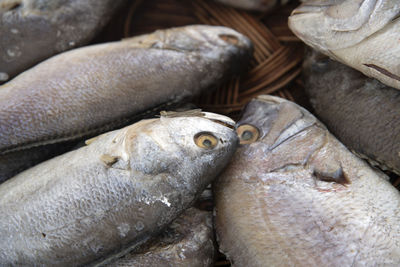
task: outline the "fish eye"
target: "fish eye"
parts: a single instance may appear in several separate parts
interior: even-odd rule
[[[196,134],[194,137],[194,141],[197,146],[201,148],[208,149],[213,149],[218,143],[218,139],[212,134],[208,132],[203,132]]]
[[[259,136],[259,132],[258,128],[249,124],[243,124],[238,127],[236,131],[238,135],[240,140],[240,144],[250,144],[258,140]]]

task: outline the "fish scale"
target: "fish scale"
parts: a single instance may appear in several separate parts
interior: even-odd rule
[[[400,3],[395,0],[388,1],[380,0],[368,0],[358,1],[346,0],[332,1],[303,1],[303,4],[293,11],[289,19],[289,27],[298,37],[308,45],[338,61],[348,65],[362,72],[367,76],[375,78],[389,86],[400,89],[399,42],[400,35],[399,28]],[[344,13],[348,16],[341,17]]]
[[[148,266],[188,266],[199,267],[212,266],[214,253],[212,221],[212,216],[211,212],[200,211],[194,208],[190,208],[174,221],[158,236],[150,240],[127,255],[110,263],[106,266],[126,267],[131,266],[141,267]]]
[[[244,144],[239,147],[230,163],[214,184],[215,208],[216,215],[215,222],[220,248],[232,262],[233,266],[396,266],[400,263],[400,227],[397,222],[400,218],[400,194],[388,181],[384,174],[374,169],[348,151],[339,141],[335,139],[319,121],[307,111],[293,103],[277,97],[269,96],[259,96],[248,104],[237,126],[238,131],[245,126],[257,127],[264,134],[250,144]],[[279,136],[289,134],[278,146],[270,142],[271,138],[279,142]],[[270,120],[265,117],[275,118]]]
[[[0,265],[54,265],[58,266],[91,264],[96,261],[105,259],[126,248],[132,248],[157,233],[190,206],[203,190],[228,162],[236,147],[237,137],[234,130],[213,120],[233,125],[233,121],[222,115],[213,114],[211,120],[206,117],[179,117],[145,120],[125,128],[104,134],[91,141],[89,145],[57,157],[36,166],[22,173],[0,185],[0,210],[3,214],[0,219]],[[201,148],[195,142],[195,135],[204,132],[219,140],[214,148]],[[145,147],[151,147],[168,153],[154,153],[150,162]],[[118,159],[112,163],[102,160],[104,154]],[[146,161],[146,169],[142,169],[138,163]],[[166,162],[167,168],[156,163],[161,161]],[[117,164],[123,160],[128,164]]]
[[[249,60],[252,49],[251,42],[244,36],[230,28],[199,25],[157,31],[153,33],[127,39],[117,42],[95,45],[70,51],[53,57],[18,76],[0,88],[0,155],[1,163],[8,161],[7,157],[14,157],[28,149],[32,149],[32,162],[25,161],[24,165],[32,165],[44,160],[46,156],[37,155],[34,148],[54,144],[62,145],[67,141],[76,140],[127,125],[162,108],[168,109],[185,99],[191,98],[205,90],[211,89],[230,75],[237,73],[245,67]],[[23,168],[15,166],[0,174],[0,180],[3,181]],[[236,42],[224,39],[225,34],[231,36]],[[52,152],[54,147],[48,147]]]
[[[394,88],[389,87],[374,79],[366,77],[361,73],[340,63],[331,60],[315,51],[309,51],[303,66],[306,91],[310,98],[312,106],[320,118],[329,128],[349,149],[353,150],[361,156],[369,160],[372,165],[377,165],[382,169],[400,173],[400,158],[398,154],[400,150],[400,137],[397,130],[400,99],[400,92]]]

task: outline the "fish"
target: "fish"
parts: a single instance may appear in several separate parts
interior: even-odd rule
[[[159,233],[185,210],[189,208],[206,187],[230,160],[238,144],[238,138],[234,130],[234,121],[224,115],[202,112],[188,115],[185,111],[182,116],[165,114],[158,118],[143,120],[124,128],[106,133],[86,141],[88,145],[43,162],[19,174],[0,185],[0,265],[11,266],[78,266],[97,263],[127,253]]]
[[[96,35],[108,22],[115,12],[119,10],[126,2],[125,0],[36,0],[0,0],[0,50],[0,83],[8,80],[38,63],[54,55],[89,43]]]
[[[338,62],[331,60],[326,56],[315,51],[309,51],[303,66],[303,71],[305,82],[305,88],[315,112],[322,121],[339,140],[358,155],[384,170],[389,170],[400,175],[400,137],[399,133],[400,95],[399,91],[383,84],[376,79],[370,78],[355,70]]]
[[[276,7],[276,6],[285,4],[290,0],[218,0],[216,1],[233,7],[247,10],[252,11],[258,11],[265,12],[270,10]]]
[[[306,44],[340,62],[358,70],[367,76],[377,79],[388,86],[400,89],[400,49],[398,42],[400,35],[400,2],[393,0],[314,0],[305,2],[293,11],[289,19],[289,28]]]
[[[172,109],[177,104],[213,88],[232,75],[238,74],[245,68],[251,57],[252,45],[247,37],[229,28],[216,26],[192,25],[189,26],[160,30],[153,33],[126,39],[116,42],[94,45],[65,52],[49,59],[26,71],[0,87],[0,163],[5,161],[1,158],[34,148],[87,138],[111,130],[116,129],[165,109]],[[0,182],[8,179],[10,174],[0,174]]]
[[[244,110],[242,118],[237,122],[236,130],[239,136],[240,144],[233,158],[225,170],[214,182],[215,212],[215,226],[220,249],[233,262],[233,266],[398,266],[400,262],[400,196],[398,190],[387,181],[387,176],[378,170],[370,167],[366,162],[353,154],[330,133],[325,126],[310,113],[293,102],[273,96],[261,95],[251,101]]]
[[[169,225],[166,228],[161,234],[129,254],[106,266],[125,267],[144,267],[151,266],[166,267],[170,266],[183,267],[212,267],[215,252],[214,243],[214,237],[211,212],[203,211],[194,208],[190,208]]]

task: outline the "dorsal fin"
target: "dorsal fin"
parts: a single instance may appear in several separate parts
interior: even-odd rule
[[[203,117],[206,115],[200,110],[202,109],[192,109],[194,110],[178,111],[161,111],[160,114],[161,117],[173,118],[174,117]]]

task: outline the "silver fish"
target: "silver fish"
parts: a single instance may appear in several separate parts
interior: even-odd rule
[[[264,12],[272,9],[277,6],[281,4],[285,4],[290,0],[218,0],[216,1],[230,6],[247,10],[256,11],[262,11]]]
[[[235,150],[238,140],[237,136],[233,128],[234,122],[225,116],[208,113],[201,113],[195,116],[163,116],[158,119],[144,120],[125,128],[107,133],[88,141],[89,145],[54,158],[25,171],[0,185],[0,265],[25,266],[41,265],[62,266],[73,266],[91,263],[127,249],[132,249],[158,233],[192,204],[204,189],[229,161]]]
[[[168,108],[184,99],[192,97],[216,85],[231,74],[236,73],[245,67],[251,53],[252,45],[246,37],[231,29],[223,27],[197,25],[161,30],[150,34],[127,39],[122,41],[85,47],[60,54],[32,68],[0,87],[0,157],[7,157],[10,153],[44,145],[59,143],[97,134],[126,125],[156,110]],[[10,174],[0,174],[0,181],[8,178]]]
[[[239,147],[232,160],[222,175],[217,179],[214,187],[216,203],[216,230],[221,250],[232,260],[234,266],[400,266],[400,194],[387,180],[384,174],[372,168],[365,162],[351,153],[336,139],[327,130],[317,119],[306,110],[291,102],[272,96],[260,96],[249,103],[237,125],[237,131],[243,146]]]
[[[313,0],[307,1],[294,11],[289,18],[289,26],[294,33],[307,44],[334,59],[350,66],[362,72],[366,75],[377,79],[386,85],[400,89],[400,47],[398,43],[400,36],[400,2],[396,0]]]
[[[330,60],[325,56],[315,52],[310,52],[304,63],[304,74],[306,83],[305,87],[316,113],[332,132],[349,148],[368,160],[371,164],[376,165],[385,170],[390,170],[400,175],[400,92],[383,84],[376,80],[365,76],[361,73],[340,63]]]
[[[214,250],[214,237],[212,222],[212,216],[211,212],[201,211],[194,208],[190,208],[163,231],[161,235],[155,238],[138,249],[112,263],[106,266],[119,267],[146,267],[150,266],[165,267],[173,266],[174,267],[209,267],[213,266]]]
[[[87,44],[102,28],[109,20],[114,13],[121,7],[125,0],[0,0],[0,81],[6,81],[39,62],[44,60],[51,56],[67,50]]]

